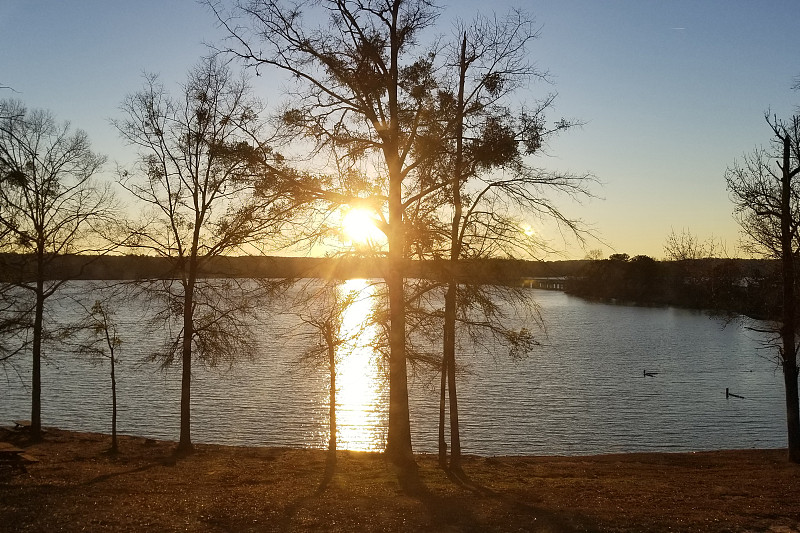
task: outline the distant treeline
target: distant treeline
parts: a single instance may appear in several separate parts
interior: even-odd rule
[[[383,258],[339,257],[224,256],[207,259],[201,263],[200,276],[207,278],[320,278],[329,279],[376,278],[384,276],[387,263]],[[178,276],[174,261],[159,257],[139,255],[99,256],[77,255],[58,256],[49,264],[48,279],[118,280],[167,279]],[[517,284],[523,277],[575,276],[586,266],[587,261],[531,261],[511,259],[488,259],[459,262],[455,274],[461,279],[482,283]],[[0,281],[20,281],[33,276],[35,257],[28,255],[0,254]],[[408,261],[406,271],[410,277],[444,280],[452,269],[450,261]]]
[[[534,261],[511,259],[490,259],[459,262],[454,275],[462,280],[479,283],[516,285],[524,278],[563,277],[566,292],[588,299],[639,305],[664,305],[738,313],[757,318],[771,318],[779,315],[781,303],[779,265],[775,261],[751,259],[698,259],[678,261],[657,261],[647,256],[631,257],[620,254],[604,260]],[[328,279],[379,278],[385,275],[386,262],[383,258],[335,257],[226,256],[207,259],[201,266],[201,278],[317,278]],[[66,255],[55,258],[50,264],[48,279],[118,280],[165,279],[177,277],[174,261],[159,257],[139,255],[101,256]],[[0,281],[18,281],[32,275],[34,264],[33,255],[0,254]],[[406,272],[410,277],[445,280],[453,268],[449,261],[408,261]]]
[[[624,253],[608,259],[586,262],[577,276],[568,278],[566,282],[566,292],[589,299],[641,305],[665,305],[743,314],[754,318],[767,319],[779,316],[781,305],[781,290],[779,264],[775,261],[751,259],[696,259],[676,261],[658,261],[646,256],[636,256],[629,259]]]

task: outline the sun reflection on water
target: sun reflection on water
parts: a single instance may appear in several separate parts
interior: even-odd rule
[[[352,303],[343,311],[340,336],[349,340],[337,349],[336,381],[337,385],[337,434],[338,448],[362,451],[374,451],[383,450],[385,443],[386,411],[387,398],[385,384],[379,364],[379,357],[373,346],[378,333],[376,326],[366,321],[373,309],[375,287],[369,280],[355,279],[345,281],[339,288],[338,298],[343,299],[350,295]]]

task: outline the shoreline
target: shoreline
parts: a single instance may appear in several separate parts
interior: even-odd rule
[[[536,458],[547,459],[561,458],[566,459],[597,459],[607,457],[627,457],[639,455],[647,456],[652,455],[685,455],[760,452],[778,452],[789,456],[786,447],[765,447],[763,448],[731,448],[684,450],[664,450],[614,451],[591,453],[563,454],[508,454],[486,455],[475,453],[462,453],[462,457],[477,460],[508,459],[532,459]],[[279,451],[284,450],[323,452],[328,448],[324,446],[309,446],[242,444],[230,444],[199,441],[193,438],[193,444],[195,448],[247,449],[258,450],[262,449]],[[65,429],[57,427],[43,426],[42,430],[47,440],[48,431],[62,438],[66,433],[78,436],[90,436],[94,439],[106,439],[111,443],[111,432],[100,431]],[[178,440],[117,432],[118,439],[143,440],[149,443],[167,446],[177,446]],[[7,436],[23,436],[25,430],[10,425],[0,426],[0,442],[6,441]],[[367,454],[384,455],[382,450],[360,450],[338,449],[338,453]],[[418,458],[432,457],[438,459],[437,452],[420,452],[414,451],[413,455]]]
[[[196,452],[184,458],[174,457],[175,442],[119,435],[120,455],[109,456],[110,436],[46,428],[45,442],[26,444],[23,432],[0,428],[0,440],[19,446],[30,459],[22,471],[0,470],[0,531],[355,531],[800,531],[800,466],[788,462],[785,449],[621,453],[586,456],[464,456],[465,481],[449,477],[439,468],[434,454],[416,454],[421,484],[413,492],[402,486],[382,453],[339,451],[336,472],[325,482],[325,450],[196,444]]]
[[[464,453],[462,448],[462,457],[478,460],[484,459],[569,458],[577,459],[582,458],[622,457],[640,455],[688,455],[739,452],[781,452],[788,456],[787,447],[752,447],[750,448],[733,448],[677,450],[662,449],[623,451],[609,451],[569,454],[544,453],[540,454],[507,454],[485,455],[478,453]],[[204,442],[193,437],[192,442],[194,447],[214,447],[236,449],[265,449],[269,450],[326,451],[328,446],[300,446],[276,444],[235,444],[216,442]],[[98,439],[106,439],[111,443],[111,433],[103,431],[68,429],[51,426],[43,426],[42,430],[46,437],[48,430],[58,434],[90,435]],[[118,439],[144,440],[150,443],[177,446],[178,441],[166,438],[117,432]],[[25,428],[16,428],[12,425],[0,425],[0,442],[5,441],[7,436],[11,435],[13,440],[24,435]],[[379,450],[358,450],[338,449],[339,453],[361,453],[381,455],[385,452]],[[436,451],[413,451],[414,457],[433,457],[439,459]]]

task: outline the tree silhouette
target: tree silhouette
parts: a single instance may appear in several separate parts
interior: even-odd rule
[[[76,300],[75,304],[82,308],[85,314],[79,322],[62,331],[59,336],[65,343],[73,348],[76,352],[96,359],[109,361],[112,402],[111,430],[112,441],[109,453],[118,454],[117,423],[117,403],[116,366],[119,361],[119,353],[122,343],[118,325],[115,319],[115,313],[112,308],[114,299],[123,297],[122,291],[116,290],[101,299],[96,300],[90,308]]]
[[[92,152],[86,133],[80,130],[72,132],[69,123],[58,124],[51,113],[41,110],[29,110],[20,102],[6,99],[0,103],[0,233],[5,251],[13,253],[2,254],[2,269],[16,290],[16,296],[31,303],[22,307],[21,311],[30,311],[32,322],[25,323],[31,328],[32,382],[31,431],[33,439],[41,439],[41,375],[42,345],[47,326],[44,322],[46,301],[59,291],[65,282],[80,273],[61,270],[55,280],[53,271],[61,254],[98,253],[108,249],[102,245],[101,226],[112,219],[114,204],[110,189],[96,184],[93,180],[106,159]],[[22,314],[17,313],[11,320],[18,328]]]
[[[301,327],[310,328],[310,332],[306,331],[306,336],[310,338],[310,346],[302,356],[303,363],[313,366],[325,366],[329,376],[329,438],[325,480],[323,484],[330,480],[336,467],[337,433],[337,370],[339,362],[347,356],[347,352],[363,330],[365,322],[359,327],[343,331],[343,321],[348,310],[361,296],[358,291],[351,290],[345,293],[346,285],[334,280],[326,280],[320,287],[313,282],[307,283],[292,306],[297,309]]]
[[[750,246],[750,251],[780,260],[783,293],[781,322],[772,332],[779,335],[778,351],[784,377],[789,459],[800,464],[800,406],[798,402],[798,390],[797,337],[798,321],[796,308],[797,290],[795,258],[800,251],[800,184],[797,179],[800,174],[800,116],[796,115],[785,122],[767,114],[766,120],[772,132],[772,147],[758,149],[730,167],[726,173],[727,186],[735,207],[735,216]]]
[[[503,326],[504,318],[498,307],[491,304],[491,297],[521,303],[525,301],[510,288],[490,287],[470,283],[457,274],[459,261],[519,255],[535,257],[549,246],[523,225],[522,217],[555,221],[580,238],[580,224],[564,215],[549,198],[558,192],[572,197],[587,194],[586,183],[592,178],[546,171],[528,166],[528,158],[539,153],[549,138],[576,124],[562,118],[548,125],[545,115],[554,101],[554,95],[548,95],[531,108],[512,107],[513,96],[530,81],[545,78],[528,60],[529,45],[537,36],[532,20],[521,11],[513,11],[503,20],[478,17],[469,25],[459,27],[458,37],[445,51],[447,68],[437,84],[441,132],[437,132],[438,143],[430,142],[440,154],[430,160],[431,183],[446,183],[450,214],[448,237],[443,239],[441,252],[435,246],[420,255],[445,255],[449,260],[444,301],[442,371],[439,444],[440,464],[446,464],[446,445],[444,437],[444,412],[445,384],[448,391],[451,447],[450,469],[459,471],[461,457],[455,372],[456,365],[457,323],[465,330],[483,330],[518,354],[536,344],[530,330],[514,331]],[[535,321],[538,314],[530,307],[528,315]]]
[[[687,260],[715,258],[726,255],[725,247],[723,243],[712,237],[702,242],[699,237],[691,233],[691,231],[684,229],[678,234],[673,228],[665,240],[664,246],[664,250],[667,260],[676,261],[683,261]]]
[[[260,249],[281,239],[281,229],[296,211],[298,205],[285,188],[277,187],[269,168],[281,160],[264,142],[260,104],[252,98],[246,81],[234,78],[228,68],[212,58],[202,60],[189,74],[181,96],[173,100],[155,76],[148,76],[143,90],[126,98],[122,106],[125,118],[114,123],[124,139],[139,149],[139,165],[121,173],[120,184],[145,207],[142,219],[130,228],[130,247],[167,258],[172,266],[167,279],[153,280],[145,287],[162,302],[155,318],[174,333],[157,356],[165,366],[178,359],[182,366],[180,438],[177,451],[183,453],[192,451],[190,413],[192,358],[213,366],[236,355],[253,353],[252,339],[254,335],[243,319],[254,312],[263,293],[260,285],[236,279],[205,279],[199,274],[210,259],[232,252]]]

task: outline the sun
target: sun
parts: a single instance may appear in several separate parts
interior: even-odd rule
[[[533,237],[536,233],[535,229],[529,224],[525,223],[526,224],[522,224],[520,228],[523,233],[528,237]]]
[[[344,236],[354,244],[363,245],[381,243],[385,241],[385,236],[376,226],[376,215],[373,211],[363,208],[352,208],[347,211],[342,220],[342,229]]]

